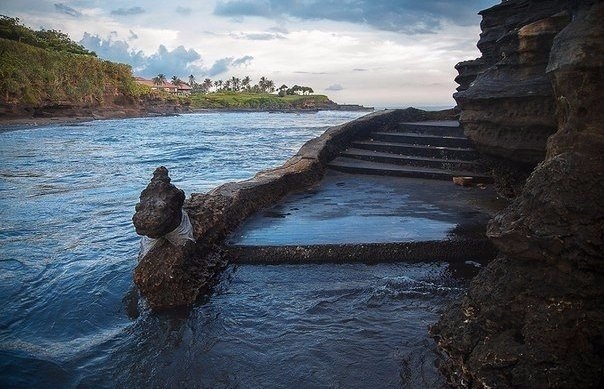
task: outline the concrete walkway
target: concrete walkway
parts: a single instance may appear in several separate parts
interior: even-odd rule
[[[417,259],[432,255],[451,256],[446,251],[454,244],[460,252],[458,256],[474,255],[466,250],[474,245],[477,250],[484,250],[488,245],[484,232],[488,219],[505,204],[497,198],[492,188],[460,187],[448,181],[350,174],[330,170],[318,185],[302,192],[291,194],[276,205],[250,218],[232,234],[226,244],[233,261],[266,263],[297,262],[296,256],[303,256],[298,261],[307,261],[314,255],[327,260],[340,258],[344,260],[367,249],[366,255],[371,255],[380,247],[393,253],[382,253],[383,260],[395,260],[402,248],[408,250],[424,250],[423,254],[400,259]],[[368,258],[358,260],[366,262]],[[371,261],[379,262],[380,258]]]

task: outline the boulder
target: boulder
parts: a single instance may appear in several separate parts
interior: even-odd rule
[[[140,202],[136,204],[135,208],[136,212],[132,218],[137,234],[146,236],[150,238],[157,239],[167,234],[177,228],[181,222],[182,216],[182,208],[185,198],[184,192],[173,185],[165,167],[161,166],[153,172],[153,177],[148,185],[142,192],[140,196]]]

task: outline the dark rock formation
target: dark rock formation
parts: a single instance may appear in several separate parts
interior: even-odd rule
[[[181,222],[182,212],[182,208],[185,198],[184,192],[170,183],[171,180],[168,175],[168,170],[162,166],[154,170],[153,177],[148,185],[142,192],[140,196],[140,202],[135,206],[136,212],[133,217],[133,221],[136,231],[140,235],[144,235],[154,239],[158,239],[177,228]]]
[[[483,57],[476,60],[462,62],[456,67],[460,73],[457,79],[460,84],[459,92],[453,95],[462,111],[460,121],[467,135],[481,152],[491,155],[528,164],[527,169],[531,170],[544,156],[547,137],[556,131],[555,109],[551,85],[545,74],[551,43],[554,37],[569,21],[567,1],[548,1],[519,0],[508,1],[481,12],[483,19],[481,26],[483,30],[478,45]]]
[[[457,91],[459,92],[467,90],[475,79],[479,75],[485,70],[485,62],[483,58],[477,58],[479,59],[464,61],[459,63],[455,65],[455,69],[458,71],[459,75],[455,78],[455,82],[459,84]]]
[[[183,206],[191,221],[195,243],[188,241],[182,246],[175,246],[165,239],[160,239],[147,254],[142,257],[134,273],[134,282],[152,309],[158,310],[190,305],[212,286],[212,281],[225,264],[220,246],[229,233],[251,214],[277,201],[289,192],[309,186],[321,178],[327,162],[332,159],[356,137],[366,135],[375,130],[395,127],[402,121],[440,120],[450,118],[453,111],[427,112],[410,108],[406,110],[386,111],[371,114],[346,124],[331,128],[321,136],[308,142],[281,167],[260,172],[250,180],[225,184],[205,194],[192,194]],[[180,221],[180,205],[184,196],[171,184],[165,168],[161,167],[156,170],[150,185],[141,193],[141,201],[133,218],[138,233],[153,238],[158,238],[173,230]]]
[[[466,296],[455,306],[446,312],[432,331],[440,346],[451,358],[446,369],[453,384],[460,386],[463,382],[473,387],[599,387],[604,383],[604,156],[604,111],[602,107],[604,84],[604,3],[596,1],[578,1],[571,11],[572,21],[556,35],[552,43],[547,72],[554,94],[549,103],[557,105],[557,132],[548,139],[546,157],[529,177],[522,192],[511,205],[489,224],[488,235],[502,253],[474,279]],[[499,6],[504,8],[523,2],[510,0]]]

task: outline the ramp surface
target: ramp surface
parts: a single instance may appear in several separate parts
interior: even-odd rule
[[[458,239],[477,234],[484,235],[484,227],[489,219],[502,205],[491,188],[461,187],[447,181],[347,174],[330,170],[319,184],[307,190],[290,195],[276,205],[253,216],[234,232],[226,244],[232,246],[299,246],[415,242]]]

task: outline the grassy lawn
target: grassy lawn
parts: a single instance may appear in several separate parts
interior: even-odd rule
[[[224,108],[271,109],[286,109],[309,108],[329,104],[330,100],[325,95],[297,95],[280,97],[275,94],[261,93],[234,92],[230,93],[210,93],[208,94],[194,93],[190,96],[192,108],[220,109]]]

